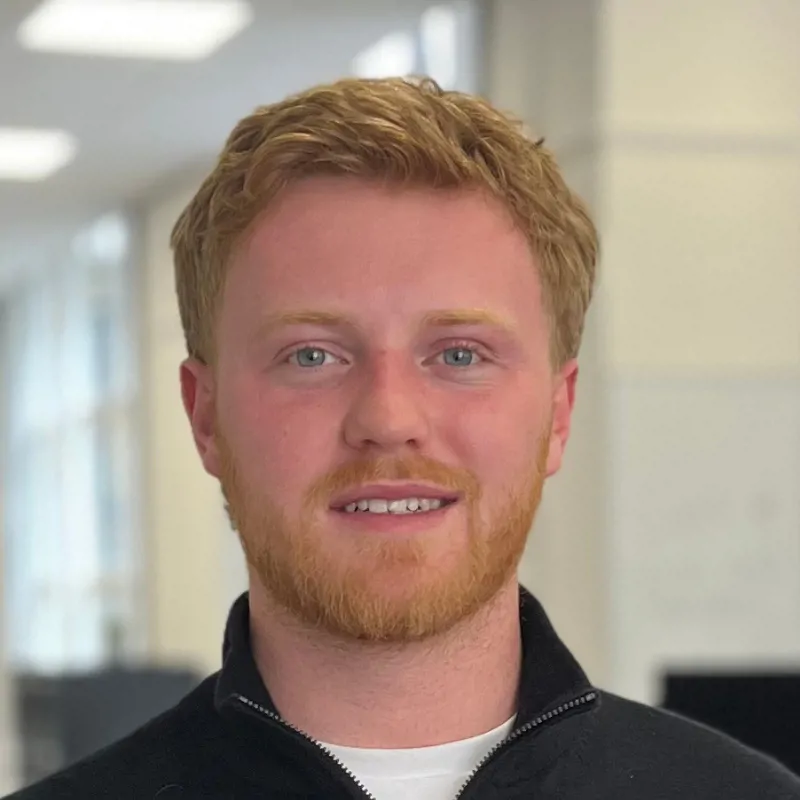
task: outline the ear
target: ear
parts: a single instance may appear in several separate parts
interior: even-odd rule
[[[577,360],[573,359],[567,362],[555,376],[552,400],[552,420],[546,473],[548,477],[559,471],[570,432],[578,372]]]
[[[190,423],[195,444],[206,472],[215,477],[220,478],[220,462],[216,436],[216,410],[215,401],[216,395],[213,371],[209,366],[190,358],[182,363],[180,369],[180,380],[183,404]]]

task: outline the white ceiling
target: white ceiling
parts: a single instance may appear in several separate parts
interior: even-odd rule
[[[141,198],[174,175],[205,164],[217,153],[234,122],[260,104],[267,103],[312,84],[348,74],[352,57],[389,31],[415,26],[420,14],[433,0],[250,0],[256,11],[255,23],[207,60],[196,63],[170,63],[37,54],[25,51],[16,43],[16,28],[39,0],[0,0],[0,126],[64,128],[77,136],[81,147],[76,160],[44,183],[0,183],[0,277],[24,268],[25,259],[36,259],[46,241],[58,241],[60,234],[86,219],[123,201]]]

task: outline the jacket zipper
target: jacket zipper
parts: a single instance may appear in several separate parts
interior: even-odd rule
[[[566,712],[592,702],[598,697],[596,691],[590,691],[563,704],[516,729],[505,739],[491,749],[470,774],[453,800],[460,800],[472,781],[484,766],[502,750],[527,733],[561,716]],[[377,800],[347,766],[305,732],[282,719],[279,715],[240,694],[235,694],[234,698],[240,703],[299,735],[313,745],[320,753],[344,772],[363,793],[368,800]]]
[[[332,762],[350,778],[369,800],[379,800],[370,793],[363,784],[348,767],[335,756],[302,730],[283,720],[280,716],[240,694],[235,694],[234,698],[249,708],[254,710],[267,717],[281,726],[299,735],[309,742],[327,759]]]
[[[453,800],[460,800],[475,777],[486,764],[501,751],[525,734],[564,714],[568,711],[593,702],[597,697],[597,693],[593,690],[564,703],[516,729],[505,739],[493,747],[478,764],[469,776]]]

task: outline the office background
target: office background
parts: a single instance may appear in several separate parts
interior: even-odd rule
[[[219,667],[222,628],[230,602],[244,587],[242,556],[224,515],[218,486],[200,468],[180,402],[177,367],[184,354],[168,246],[169,230],[236,121],[255,107],[316,83],[347,75],[431,74],[446,86],[479,92],[521,117],[554,148],[569,179],[594,210],[602,238],[601,280],[583,346],[575,425],[563,472],[551,481],[523,564],[522,581],[542,599],[560,632],[598,685],[645,702],[662,702],[666,671],[800,672],[800,49],[800,4],[795,0],[496,0],[430,3],[425,0],[261,0],[222,4],[206,41],[183,42],[181,52],[130,24],[116,42],[93,44],[77,0],[5,0],[0,5],[0,613],[0,793],[24,782],[28,761],[20,686],[121,667],[207,674]],[[83,53],[72,52],[65,33],[83,30]]]

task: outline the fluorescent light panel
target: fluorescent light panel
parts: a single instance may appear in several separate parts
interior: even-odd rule
[[[0,128],[0,180],[31,182],[44,180],[73,160],[77,151],[77,143],[73,136],[64,131],[20,128]]]
[[[447,90],[455,86],[458,73],[458,21],[456,8],[452,6],[432,6],[423,13],[420,26],[425,72]]]
[[[182,61],[200,60],[209,56],[248,25],[253,19],[252,7],[243,0],[46,0],[20,25],[18,39],[22,46],[32,50],[70,54]]]
[[[403,31],[397,31],[386,35],[358,54],[352,61],[352,70],[356,76],[366,78],[404,77],[413,72],[416,66],[417,54],[414,40],[411,34]]]

